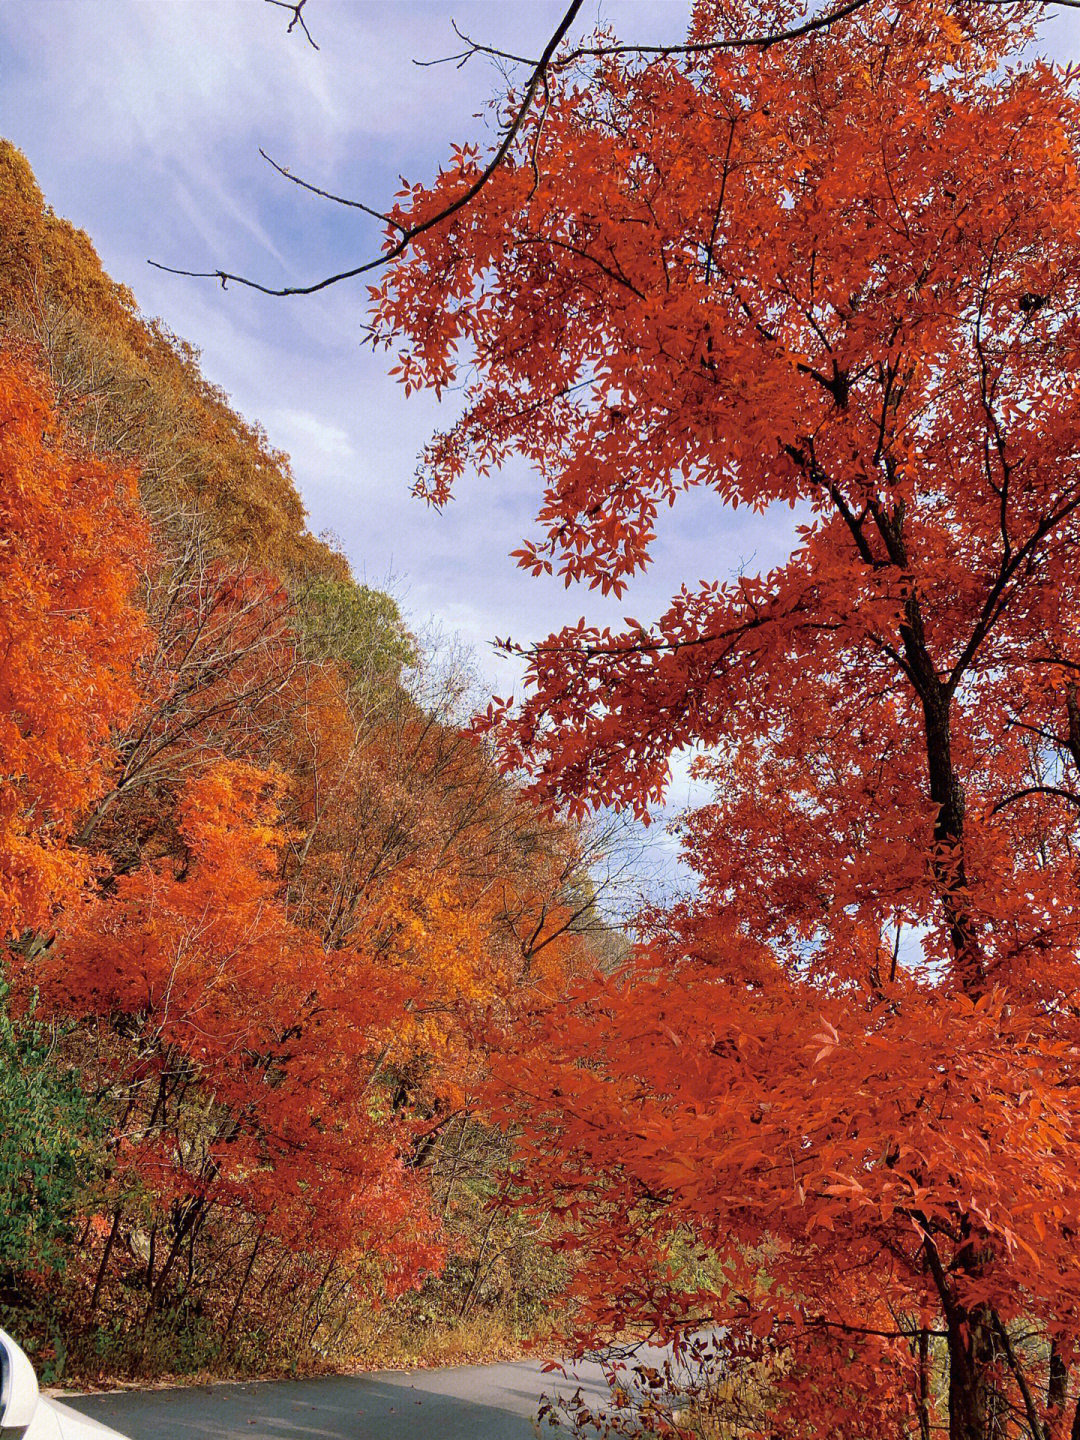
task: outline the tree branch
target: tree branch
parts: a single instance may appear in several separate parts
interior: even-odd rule
[[[1031,795],[1042,794],[1054,796],[1065,800],[1076,808],[1080,810],[1080,797],[1070,791],[1060,787],[1040,785],[1026,787],[1007,796],[995,804],[990,811],[991,815],[995,814],[1013,802]]]
[[[306,295],[318,292],[332,285],[382,267],[402,255],[416,238],[449,218],[471,202],[503,163],[522,127],[554,54],[580,10],[584,0],[572,0],[559,25],[551,37],[505,130],[501,142],[480,175],[453,201],[435,214],[412,226],[402,228],[401,236],[380,256],[359,265],[304,286],[271,287],[244,276],[221,270],[197,272],[148,261],[153,267],[167,272],[197,278],[215,278],[225,289],[230,281],[272,296]],[[856,0],[860,5],[868,0]]]
[[[320,197],[350,208],[355,208],[391,226],[403,233],[407,229],[391,216],[361,202],[344,197],[317,186],[293,174],[290,170],[273,159],[261,146],[258,153],[277,173],[291,182]]]
[[[314,40],[303,17],[302,12],[307,0],[279,0],[266,0],[269,3],[292,12],[292,17],[287,28],[287,34],[291,34],[298,25],[309,43],[313,49],[319,50],[319,46]]]
[[[1002,1347],[1008,1366],[1016,1381],[1022,1397],[1029,1426],[1033,1440],[1046,1440],[1045,1432],[1038,1412],[1038,1408],[1026,1376],[1016,1355],[1007,1329],[996,1313],[992,1311],[992,1323]]]
[[[260,152],[286,178],[319,195],[381,219],[401,232],[398,239],[376,257],[306,285],[275,287],[227,270],[195,271],[150,260],[146,263],[164,272],[192,278],[217,279],[224,290],[230,282],[273,297],[309,295],[386,266],[402,256],[417,237],[445,221],[471,202],[501,167],[522,128],[539,89],[544,88],[546,114],[548,77],[582,60],[625,56],[652,57],[694,56],[741,49],[766,49],[824,31],[870,4],[870,0],[845,0],[793,26],[681,45],[609,44],[575,46],[556,59],[554,55],[580,10],[584,0],[573,0],[537,60],[476,42],[453,25],[466,47],[462,52],[418,64],[426,66],[453,62],[460,68],[477,54],[510,63],[533,66],[530,79],[506,126],[499,145],[478,177],[454,200],[423,221],[408,227],[372,207],[331,193],[294,176]],[[312,47],[318,50],[301,13],[307,0],[265,0],[292,13],[288,34],[299,24]],[[1070,8],[1080,8],[1080,0],[1043,0]],[[534,149],[532,159],[535,192],[540,178]],[[985,5],[1003,5],[1016,0],[978,0]]]

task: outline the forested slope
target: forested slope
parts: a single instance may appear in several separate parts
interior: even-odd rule
[[[461,679],[444,665],[429,672],[391,597],[354,583],[344,558],[309,532],[288,463],[201,373],[196,356],[105,275],[88,238],[49,210],[22,155],[5,142],[0,145],[0,722],[0,910],[5,938],[0,1036],[0,1323],[20,1337],[48,1377],[215,1369],[253,1371],[433,1349],[472,1327],[508,1341],[533,1326],[556,1279],[525,1226],[490,1202],[506,1192],[506,1140],[484,1120],[487,1067],[515,1014],[596,961],[599,928],[583,834],[537,817],[462,723]]]
[[[263,432],[234,413],[224,394],[201,375],[196,352],[159,322],[140,316],[132,293],[106,276],[88,236],[51,212],[23,155],[7,141],[0,139],[0,311],[6,328],[27,331],[40,341],[67,419],[96,447],[138,462],[142,502],[157,516],[198,509],[216,547],[235,561],[264,565],[283,577],[314,574],[345,579],[349,569],[342,558],[310,534],[286,456],[270,446]]]

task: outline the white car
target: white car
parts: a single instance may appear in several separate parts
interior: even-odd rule
[[[59,1403],[41,1395],[33,1366],[27,1356],[7,1333],[0,1329],[0,1440],[125,1440],[117,1432]]]

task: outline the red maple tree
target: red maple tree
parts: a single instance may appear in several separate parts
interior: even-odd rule
[[[493,709],[509,763],[524,768],[551,803],[647,808],[663,795],[673,752],[697,744],[716,796],[682,827],[699,893],[648,922],[648,940],[623,972],[538,1017],[509,1082],[527,1102],[523,1156],[537,1205],[553,1204],[571,1221],[586,1332],[642,1326],[662,1335],[719,1325],[730,1353],[772,1353],[783,1401],[762,1434],[949,1433],[953,1440],[1068,1433],[1069,1368],[1080,1355],[1077,816],[1080,806],[1080,169],[1076,81],[1028,49],[1038,7],[873,1],[827,30],[778,47],[709,48],[748,20],[738,5],[701,0],[685,54],[607,54],[549,74],[508,161],[467,204],[419,235],[372,297],[385,334],[403,337],[396,371],[408,387],[445,388],[467,364],[463,417],[428,448],[423,493],[440,501],[466,471],[487,473],[516,451],[543,479],[542,536],[519,552],[523,566],[616,593],[648,562],[658,513],[692,486],[716,492],[718,537],[727,506],[798,506],[804,521],[787,561],[773,572],[682,589],[654,626],[570,626],[531,651],[525,704]],[[393,219],[411,225],[448,204],[482,169],[467,147],[432,187],[407,190]],[[766,20],[790,24],[795,7],[770,4]]]

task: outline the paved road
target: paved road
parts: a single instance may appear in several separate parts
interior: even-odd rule
[[[388,1372],[293,1381],[198,1386],[145,1392],[131,1391],[85,1396],[64,1396],[64,1404],[137,1440],[308,1440],[532,1440],[537,1433],[534,1422],[542,1393],[570,1393],[578,1382],[586,1399],[598,1402],[609,1393],[597,1365],[583,1363],[564,1377],[543,1373],[539,1363],[519,1362],[416,1372]]]

